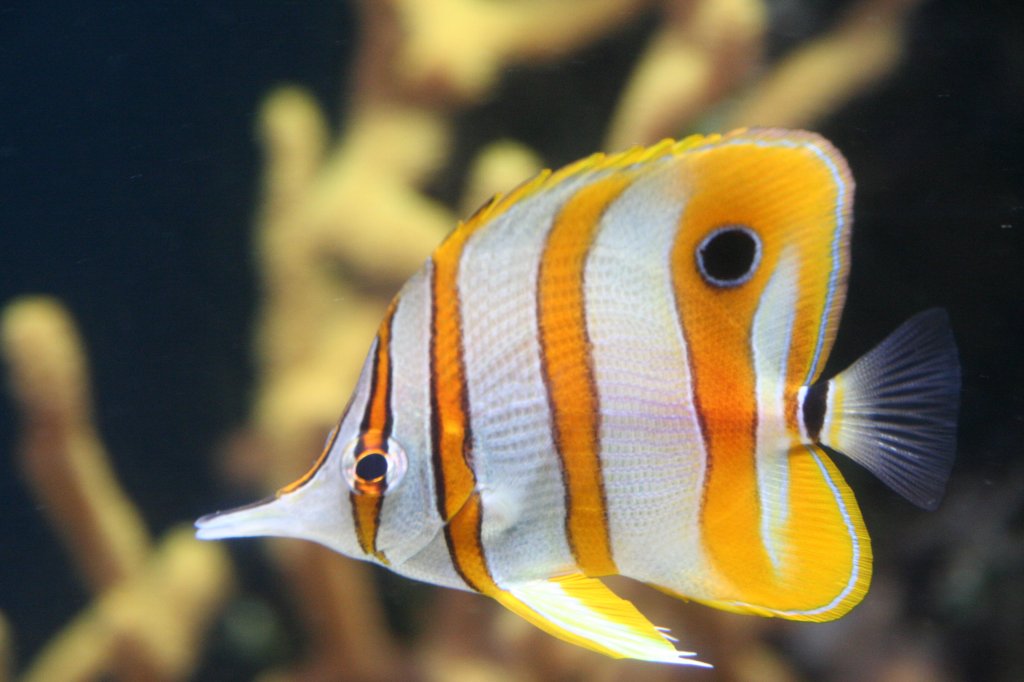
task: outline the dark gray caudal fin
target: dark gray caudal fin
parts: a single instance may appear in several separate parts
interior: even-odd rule
[[[945,310],[931,309],[912,317],[872,350],[824,385],[818,384],[806,391],[801,412],[810,436],[864,466],[895,491],[916,505],[930,510],[936,508],[944,492],[955,455],[957,418],[959,406],[960,370],[956,346]]]

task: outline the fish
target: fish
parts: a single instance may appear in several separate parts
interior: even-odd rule
[[[309,472],[260,503],[202,517],[196,523],[199,539],[271,536],[301,538],[430,584],[482,593],[557,638],[612,657],[706,666],[601,579],[624,575],[673,596],[732,612],[803,621],[826,621],[845,615],[867,594],[872,570],[872,546],[858,503],[832,458],[851,458],[912,504],[936,509],[954,464],[960,385],[959,360],[947,313],[937,308],[917,314],[853,364],[828,379],[820,378],[839,326],[848,284],[854,182],[842,153],[815,132],[744,128],[724,135],[692,136],[608,155],[598,153],[553,172],[547,171],[486,203],[452,231],[393,299],[374,339],[348,405]]]

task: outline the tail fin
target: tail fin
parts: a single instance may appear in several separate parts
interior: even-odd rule
[[[955,455],[957,418],[959,406],[960,372],[957,351],[945,310],[931,309],[914,316],[868,353],[824,385],[818,384],[803,392],[802,414],[805,423],[816,422],[818,433],[807,427],[811,438],[849,457],[866,468],[892,489],[916,505],[929,510],[936,509],[944,492]]]

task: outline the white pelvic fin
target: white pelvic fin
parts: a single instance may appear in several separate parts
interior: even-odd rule
[[[536,580],[514,585],[494,596],[500,603],[538,627],[552,635],[569,642],[615,658],[627,658],[665,663],[711,667],[707,664],[690,658],[695,653],[678,651],[673,645],[674,640],[666,631],[651,624],[632,603],[619,597],[599,580],[577,574],[546,580]]]
[[[936,508],[944,492],[955,455],[957,418],[959,405],[960,371],[956,347],[945,310],[931,309],[912,317],[866,355],[828,382],[819,442],[860,463],[892,489],[916,505],[929,510]],[[811,407],[809,396],[823,393],[816,386],[803,393],[804,402],[802,412],[806,422]]]

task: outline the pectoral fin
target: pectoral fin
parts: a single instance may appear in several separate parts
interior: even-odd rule
[[[687,658],[696,654],[676,650],[666,631],[651,624],[632,603],[619,597],[599,580],[577,574],[552,579],[532,581],[513,585],[493,596],[507,608],[546,632],[565,641],[616,658],[629,658],[667,663],[711,667],[707,664]]]

